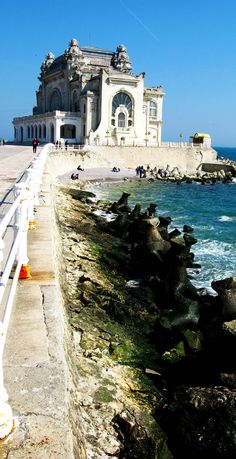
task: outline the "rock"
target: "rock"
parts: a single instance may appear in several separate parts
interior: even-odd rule
[[[136,203],[135,207],[134,208],[130,214],[129,218],[132,222],[133,221],[138,219],[141,212],[141,205],[140,203]]]
[[[182,332],[187,344],[192,351],[197,352],[201,351],[202,349],[203,336],[202,335],[200,331],[195,331],[188,329]]]
[[[153,203],[150,203],[148,209],[147,208],[148,214],[151,218],[155,213],[156,211],[157,204]]]
[[[181,235],[181,232],[176,228],[168,234],[168,239],[176,238],[177,237]]]
[[[115,427],[120,433],[121,438],[123,438],[123,447],[121,450],[122,454],[119,456],[128,459],[142,459],[146,458],[151,459],[163,458],[164,459],[170,459],[173,457],[168,448],[166,441],[166,437],[152,416],[147,413],[133,413],[126,409],[114,417],[113,420]]]
[[[235,458],[236,446],[236,392],[223,387],[215,387],[192,387],[188,388],[184,387],[179,388],[175,391],[171,401],[163,413],[158,413],[158,418],[161,422],[161,426],[168,432],[171,443],[177,457],[190,457],[195,459],[212,457],[216,458]]]
[[[171,363],[175,363],[183,359],[186,355],[183,341],[180,341],[175,347],[164,352],[161,358],[165,362]]]
[[[183,232],[188,233],[192,233],[194,231],[192,227],[188,225],[185,224],[183,227]]]
[[[128,199],[130,195],[130,193],[124,192],[123,193],[121,197],[117,203],[118,207],[119,206],[123,205],[128,206]]]
[[[191,247],[193,245],[197,243],[197,239],[196,239],[192,236],[187,233],[184,233],[184,234],[183,238],[185,242],[187,247]]]
[[[228,321],[231,320],[236,319],[236,277],[232,277],[221,280],[213,281],[211,284],[213,289],[218,293],[219,297],[219,301],[222,309],[222,313],[223,319]]]
[[[75,189],[71,188],[68,191],[68,192],[73,198],[74,199],[79,200],[83,202],[85,202],[87,198],[94,198],[97,196],[94,193],[87,191],[79,189]]]

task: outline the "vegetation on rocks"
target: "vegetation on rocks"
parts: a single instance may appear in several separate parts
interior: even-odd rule
[[[210,453],[217,457],[232,457],[236,450],[235,436],[236,430],[235,410],[236,404],[235,364],[230,357],[230,348],[235,345],[235,279],[226,280],[212,285],[220,296],[212,297],[203,290],[194,288],[187,274],[187,267],[194,267],[194,256],[190,249],[196,241],[193,235],[193,229],[185,225],[182,233],[176,229],[173,233],[168,232],[169,216],[156,217],[154,202],[144,213],[138,205],[133,209],[129,208],[127,192],[117,203],[100,202],[96,204],[91,193],[81,189],[70,189],[65,187],[57,190],[56,209],[57,221],[61,238],[61,260],[60,281],[64,296],[65,307],[71,327],[72,341],[70,352],[73,363],[73,399],[85,444],[85,457],[102,458],[163,459],[189,457],[207,457]],[[92,212],[96,207],[116,213],[116,219],[111,222],[106,222]],[[221,432],[217,415],[219,410],[226,418]],[[192,441],[188,429],[195,432]],[[211,424],[206,428],[207,418]]]

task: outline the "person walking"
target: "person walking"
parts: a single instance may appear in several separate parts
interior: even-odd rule
[[[36,153],[38,144],[38,141],[35,137],[32,142],[33,149],[33,153]]]

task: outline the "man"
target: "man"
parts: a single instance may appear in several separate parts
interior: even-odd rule
[[[33,153],[36,153],[38,144],[38,141],[35,137],[32,142],[33,149]]]

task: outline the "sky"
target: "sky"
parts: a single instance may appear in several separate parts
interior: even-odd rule
[[[213,146],[236,146],[236,127],[236,0],[230,0],[87,0],[43,0],[36,2],[29,0],[2,0],[0,8],[1,25],[0,30],[1,41],[0,50],[0,138],[13,139],[12,118],[32,114],[32,107],[37,103],[35,93],[38,88],[40,67],[47,53],[51,51],[57,56],[63,54],[71,38],[76,38],[81,46],[93,46],[114,51],[120,43],[124,43],[132,63],[134,75],[145,72],[145,86],[163,86],[165,93],[163,108],[163,141],[179,141],[179,134],[183,133],[182,141],[189,141],[189,136],[197,132],[210,133]]]

